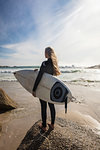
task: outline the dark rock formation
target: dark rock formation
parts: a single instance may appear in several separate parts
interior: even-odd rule
[[[17,108],[17,104],[5,93],[0,87],[0,113],[3,112],[8,111],[6,110],[10,110],[16,108]]]
[[[96,66],[87,67],[87,69],[100,69],[100,65],[94,65]]]
[[[2,127],[0,123],[0,133],[2,131]]]
[[[22,141],[20,145],[17,150],[85,150],[92,149],[90,150],[99,149],[100,147],[100,137],[95,134],[90,130],[78,125],[77,123],[69,121],[64,120],[66,119],[56,118],[56,122],[55,129],[51,131],[49,128],[44,134],[41,130],[40,131],[38,126],[40,122],[41,121],[36,122],[27,133],[25,137]]]

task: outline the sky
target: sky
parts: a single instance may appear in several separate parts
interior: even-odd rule
[[[44,0],[0,0],[0,65],[8,65],[12,66],[17,65],[27,65],[25,66],[34,65],[39,65],[45,60],[44,53],[46,47],[50,46],[54,49],[56,54],[58,58],[59,65],[69,65],[84,66],[88,66],[100,64],[100,0],[48,0],[50,1]]]

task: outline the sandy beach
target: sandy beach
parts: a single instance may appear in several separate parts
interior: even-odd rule
[[[18,104],[18,108],[8,112],[0,114],[0,124],[2,124],[2,131],[0,135],[0,150],[16,150],[16,149],[19,145],[24,137],[26,133],[34,123],[40,119],[41,119],[40,112],[40,103],[38,99],[33,97],[30,93],[29,93],[17,82],[1,81],[0,84],[0,88],[1,88]],[[83,126],[87,128],[91,128],[94,133],[100,135],[100,89],[100,85],[94,86],[85,86],[72,83],[66,83],[71,90],[75,101],[68,104],[68,112],[67,114],[63,113],[65,112],[64,105],[55,105],[56,107],[56,115],[57,117],[76,122]],[[49,108],[47,114],[49,118],[50,115]]]

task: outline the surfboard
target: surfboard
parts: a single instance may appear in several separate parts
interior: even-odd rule
[[[38,97],[38,98],[51,103],[61,104],[65,104],[65,100],[67,99],[67,103],[69,103],[71,101],[72,97],[71,91],[69,89],[64,83],[55,77],[49,74],[45,73],[44,73],[40,82],[37,88],[36,93],[36,97]],[[22,70],[14,72],[14,74],[16,78],[19,82],[28,92],[32,93],[32,91],[36,78],[38,74],[38,71],[30,70]]]

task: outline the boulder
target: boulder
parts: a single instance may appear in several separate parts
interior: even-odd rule
[[[17,104],[5,93],[0,87],[0,112],[2,112],[7,111],[12,109],[17,108]]]
[[[0,133],[2,131],[2,127],[0,123]]]
[[[67,121],[64,119],[60,118],[56,118],[56,122],[55,129],[53,130],[48,129],[44,134],[39,128],[40,121],[36,122],[30,129],[27,133],[26,135],[17,149],[18,150],[70,150],[75,150],[98,149],[100,145],[100,137],[99,137],[90,130],[83,127],[74,122],[68,121]]]

